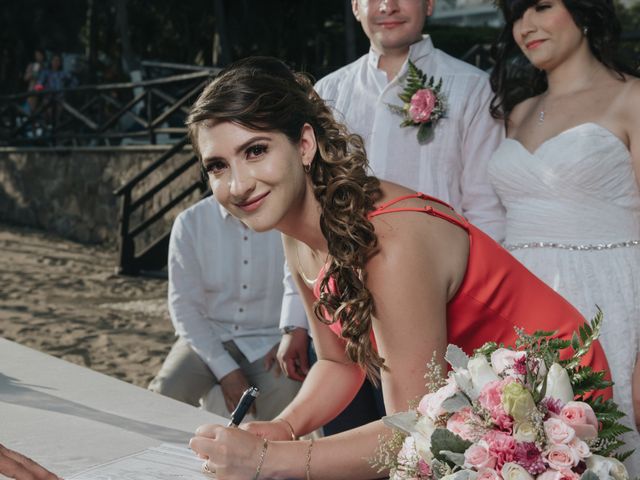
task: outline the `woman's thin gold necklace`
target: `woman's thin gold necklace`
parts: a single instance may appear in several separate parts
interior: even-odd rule
[[[317,280],[317,278],[311,279],[308,278],[304,272],[300,259],[299,254],[299,250],[298,243],[296,243],[296,254],[298,265],[298,270],[300,274],[301,277],[307,286],[312,287],[314,287]]]

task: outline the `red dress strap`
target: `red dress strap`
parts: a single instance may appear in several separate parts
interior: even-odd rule
[[[426,206],[421,208],[415,207],[388,208],[404,200],[415,198],[431,201],[442,205],[452,210],[455,210],[448,204],[441,200],[422,193],[416,193],[395,198],[388,201],[381,205],[369,214],[369,218],[388,213],[411,211],[427,213],[427,214],[441,218],[462,228],[468,231],[468,223],[465,218],[456,214],[455,217],[432,207],[433,206]]]

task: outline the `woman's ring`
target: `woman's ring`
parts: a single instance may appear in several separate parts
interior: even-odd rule
[[[204,473],[212,475],[215,474],[215,469],[212,469],[209,467],[208,460],[204,462],[202,466],[202,470]]]

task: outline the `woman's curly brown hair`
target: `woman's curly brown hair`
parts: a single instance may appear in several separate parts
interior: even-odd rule
[[[373,347],[371,339],[372,317],[375,309],[373,297],[366,286],[365,264],[377,248],[377,237],[368,215],[381,195],[379,179],[367,174],[368,165],[362,139],[348,132],[345,126],[336,121],[331,111],[315,91],[311,82],[304,74],[294,73],[281,61],[267,57],[251,57],[235,63],[227,68],[207,86],[193,106],[187,121],[190,137],[197,154],[197,125],[203,122],[229,121],[251,129],[282,132],[293,143],[299,142],[304,123],[311,125],[316,137],[318,148],[309,170],[315,196],[321,207],[320,227],[328,245],[330,260],[320,284],[321,297],[314,305],[315,314],[323,323],[341,322],[342,337],[347,339],[347,356],[362,367],[374,382],[385,363]],[[335,288],[330,288],[330,279],[335,283]]]

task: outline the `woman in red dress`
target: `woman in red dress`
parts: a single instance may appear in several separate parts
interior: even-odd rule
[[[358,136],[349,135],[303,76],[292,73],[280,60],[254,57],[237,63],[218,76],[197,99],[188,120],[193,146],[203,163],[215,198],[231,213],[255,231],[281,230],[287,261],[305,304],[318,357],[295,400],[272,422],[255,422],[238,429],[209,425],[200,427],[190,444],[220,479],[279,478],[351,479],[379,477],[369,464],[380,435],[388,431],[380,421],[317,441],[312,449],[309,441],[292,441],[292,437],[310,433],[337,415],[353,398],[366,375],[380,379],[388,414],[403,410],[425,393],[424,374],[434,352],[441,363],[448,343],[455,343],[469,353],[489,340],[513,345],[516,326],[528,330],[557,330],[560,337],[568,338],[584,320],[575,309],[522,266],[507,252],[441,201],[368,175],[365,151]],[[584,361],[598,370],[607,370],[607,362],[597,341]]]

